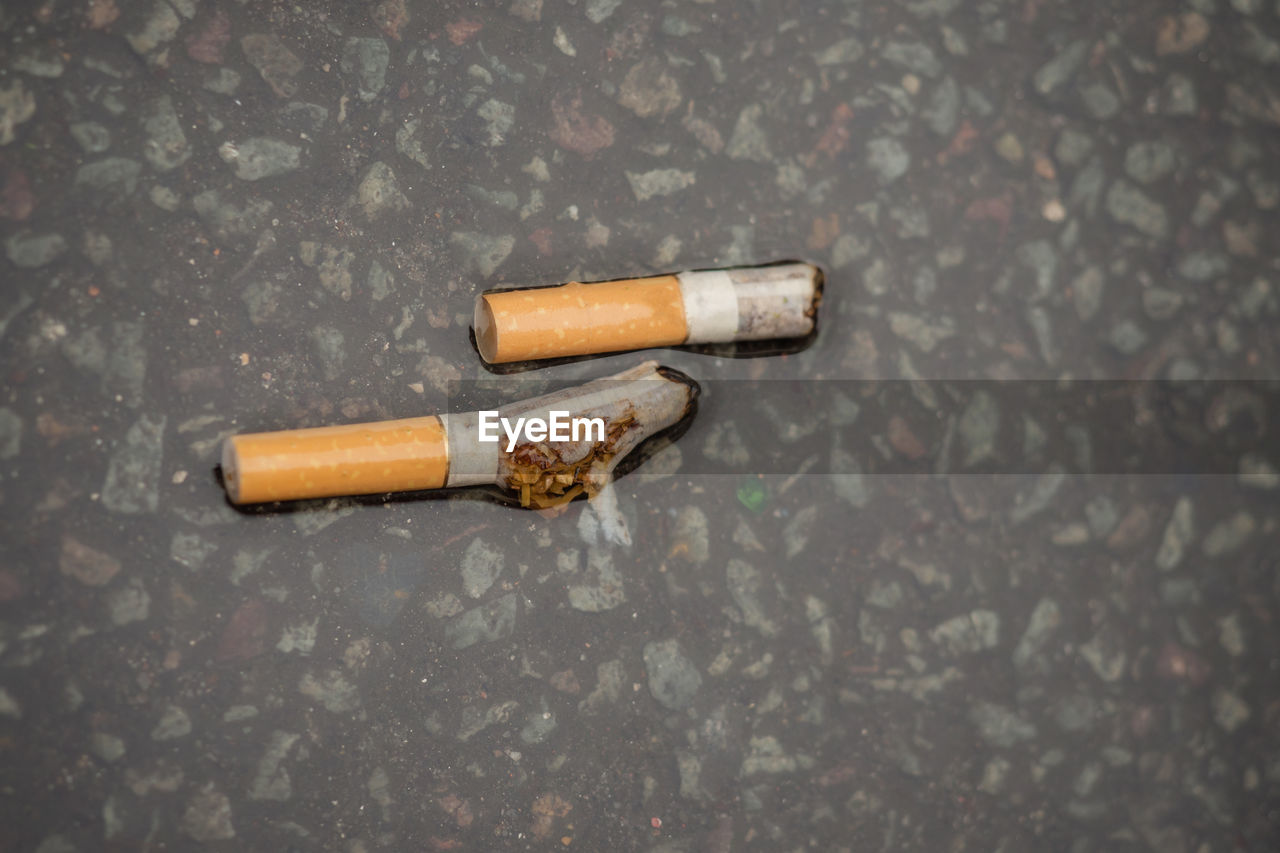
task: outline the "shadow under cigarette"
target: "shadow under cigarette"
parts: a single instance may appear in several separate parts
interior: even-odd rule
[[[797,354],[806,350],[814,344],[820,331],[816,321],[813,330],[805,336],[798,338],[679,346],[660,348],[721,358],[758,358]],[[605,356],[637,351],[633,350],[496,364],[489,364],[480,357],[479,361],[487,372],[500,376],[513,375],[546,368],[581,363]],[[479,352],[475,338],[474,329],[469,329],[469,336],[472,348]]]

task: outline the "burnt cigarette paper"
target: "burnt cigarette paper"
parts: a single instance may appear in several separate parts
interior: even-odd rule
[[[582,385],[486,411],[445,414],[372,423],[235,435],[224,441],[221,464],[224,484],[231,503],[245,504],[495,484],[525,507],[545,508],[569,501],[580,494],[595,496],[609,483],[618,464],[643,442],[691,414],[699,388],[686,374],[650,361],[623,372]]]
[[[474,328],[478,350],[487,363],[504,363],[657,347],[805,337],[814,330],[822,282],[821,270],[807,263],[789,263],[769,266],[687,272],[680,274],[584,284],[577,282],[548,287],[481,293],[475,305]]]

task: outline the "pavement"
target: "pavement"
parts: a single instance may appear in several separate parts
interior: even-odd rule
[[[968,851],[1272,851],[1280,841],[1280,557],[1280,457],[1274,406],[1280,363],[1280,195],[1280,4],[1269,0],[1154,2],[555,0],[246,3],[232,0],[51,0],[0,5],[0,848],[17,851],[208,850]],[[444,410],[461,384],[515,397],[627,368],[641,358],[627,353],[500,376],[484,369],[468,337],[473,298],[485,288],[614,278],[790,259],[809,259],[827,272],[818,335],[803,348],[752,359],[732,347],[649,353],[705,384],[695,420],[600,500],[553,515],[504,506],[477,490],[236,510],[225,501],[215,471],[221,439],[235,432],[403,417]],[[1064,408],[1033,417],[997,393],[970,392],[1063,379],[1136,383],[1197,380],[1206,393],[1153,415],[1173,433],[1220,452],[1207,470],[1099,468],[1094,462],[1126,424]],[[1058,432],[1071,463],[1047,464],[1041,449]],[[778,447],[801,461],[778,468]]]

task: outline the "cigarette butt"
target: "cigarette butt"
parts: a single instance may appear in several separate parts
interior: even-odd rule
[[[684,374],[650,361],[615,375],[487,412],[454,413],[373,423],[236,435],[225,440],[222,451],[222,475],[229,500],[236,505],[491,484],[496,484],[524,506],[542,508],[565,502],[582,493],[592,496],[607,484],[617,464],[639,444],[690,414],[699,386]],[[561,441],[546,431],[559,415],[564,420],[600,421],[597,429],[568,430]],[[485,440],[485,417],[491,427],[504,418],[512,432]]]
[[[483,360],[492,364],[668,346],[803,337],[814,331],[822,278],[821,272],[811,264],[792,263],[769,266],[687,272],[680,274],[585,284],[576,282],[556,286],[485,293],[476,298],[474,324],[477,345]]]

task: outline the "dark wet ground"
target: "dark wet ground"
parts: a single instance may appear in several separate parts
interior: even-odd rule
[[[801,414],[765,394],[754,414],[714,380],[689,431],[617,485],[617,511],[580,502],[556,518],[509,509],[472,492],[407,502],[329,501],[273,512],[232,511],[214,478],[219,441],[231,432],[412,415],[444,409],[454,380],[489,378],[467,340],[471,300],[480,289],[805,257],[828,271],[820,334],[805,352],[755,360],[664,350],[658,358],[700,379],[1277,379],[1280,174],[1280,4],[1265,0],[1056,4],[912,0],[899,4],[517,0],[496,4],[52,0],[0,7],[0,216],[3,222],[0,441],[0,848],[45,853],[99,850],[903,850],[1272,851],[1280,838],[1277,426],[1227,392],[1177,415],[1202,439],[1245,431],[1254,443],[1218,475],[1082,476],[1116,424],[1093,418],[1058,424],[1081,451],[1079,468],[1043,466],[1027,415],[995,394],[937,429],[936,399],[889,410],[878,396],[810,393]],[[615,372],[640,360],[632,353],[519,375],[549,385]],[[946,440],[965,452],[946,472],[871,476],[887,460],[932,458]],[[753,476],[779,445],[806,450],[792,475]],[[980,474],[985,453],[1001,452],[1020,475]]]

